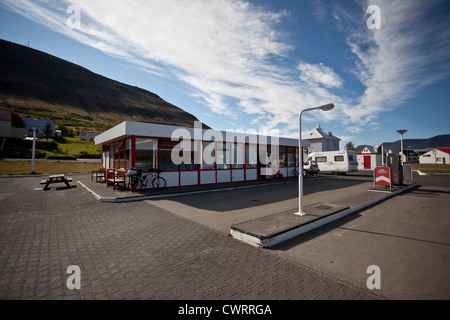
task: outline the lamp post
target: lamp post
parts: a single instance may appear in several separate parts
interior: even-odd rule
[[[403,157],[404,156],[403,151],[403,136],[406,131],[407,133],[407,130],[401,129],[402,130],[397,130],[397,131],[401,136],[401,162],[402,166],[404,164]]]
[[[34,126],[32,129],[33,135],[32,152],[32,167],[31,174],[34,174],[35,160],[35,156],[36,138],[36,129]]]
[[[323,105],[318,107],[310,108],[305,109],[300,112],[298,117],[299,129],[299,171],[298,169],[299,175],[299,212],[295,213],[297,215],[304,216],[305,214],[303,211],[303,156],[302,141],[301,118],[303,113],[306,112],[314,110],[319,109],[323,111],[329,111],[333,109],[335,107],[334,104],[330,103],[330,104]]]

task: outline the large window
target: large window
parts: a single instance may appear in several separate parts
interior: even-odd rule
[[[236,143],[232,145],[233,151],[233,157],[232,168],[235,169],[240,169],[244,168],[244,147],[245,145],[240,143],[236,144]]]
[[[231,148],[231,144],[229,143],[220,143],[216,144],[217,165],[217,169],[230,169],[231,157],[230,159],[231,153],[230,155]]]
[[[141,169],[146,170],[155,169],[157,162],[157,158],[158,143],[156,139],[136,138],[135,162],[135,167]]]
[[[286,167],[287,163],[287,158],[286,147],[279,147],[279,166],[282,167]]]
[[[245,146],[246,150],[245,160],[246,168],[257,168],[257,145],[253,144],[248,144]]]
[[[198,154],[197,149],[198,149],[197,145],[198,145],[197,141],[187,141],[182,150],[180,150],[179,154],[181,163],[180,164],[180,170],[189,171],[198,170],[198,165],[195,163],[198,163],[198,158],[197,160]]]
[[[160,142],[159,159],[159,168],[163,171],[174,171],[179,169],[178,165],[172,161],[172,149],[180,143],[176,141],[165,140],[161,140]],[[177,159],[173,159],[177,161],[179,160]]]
[[[203,149],[202,156],[202,165],[201,169],[204,170],[215,170],[216,166],[216,143],[214,142],[203,142],[202,145]]]

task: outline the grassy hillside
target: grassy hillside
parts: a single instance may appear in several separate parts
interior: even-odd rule
[[[192,127],[197,118],[177,107],[165,101],[155,94],[145,90],[115,81],[94,73],[82,67],[39,51],[9,42],[0,39],[0,108],[10,109],[23,116],[54,120],[56,125],[63,125],[67,127],[99,131],[105,130],[125,120],[135,120]]]

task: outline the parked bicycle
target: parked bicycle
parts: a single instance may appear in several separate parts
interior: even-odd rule
[[[154,169],[150,170],[151,174],[142,174],[142,169],[136,169],[132,168],[127,172],[128,180],[128,189],[132,191],[138,191],[147,186],[150,181],[154,189],[161,190],[166,187],[166,180],[160,176],[161,170],[159,169]]]

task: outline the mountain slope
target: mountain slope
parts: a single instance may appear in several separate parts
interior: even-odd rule
[[[422,149],[440,147],[446,147],[450,146],[450,133],[445,135],[439,135],[431,138],[425,139],[404,139],[403,141],[404,149]],[[400,150],[401,146],[401,140],[394,142],[387,142],[383,143],[384,149]]]
[[[0,108],[13,109],[22,116],[51,119],[57,124],[104,130],[125,120],[134,120],[179,125],[192,127],[197,118],[177,107],[165,101],[155,94],[139,88],[131,86],[115,81],[94,73],[82,67],[42,52],[9,42],[0,39]]]

